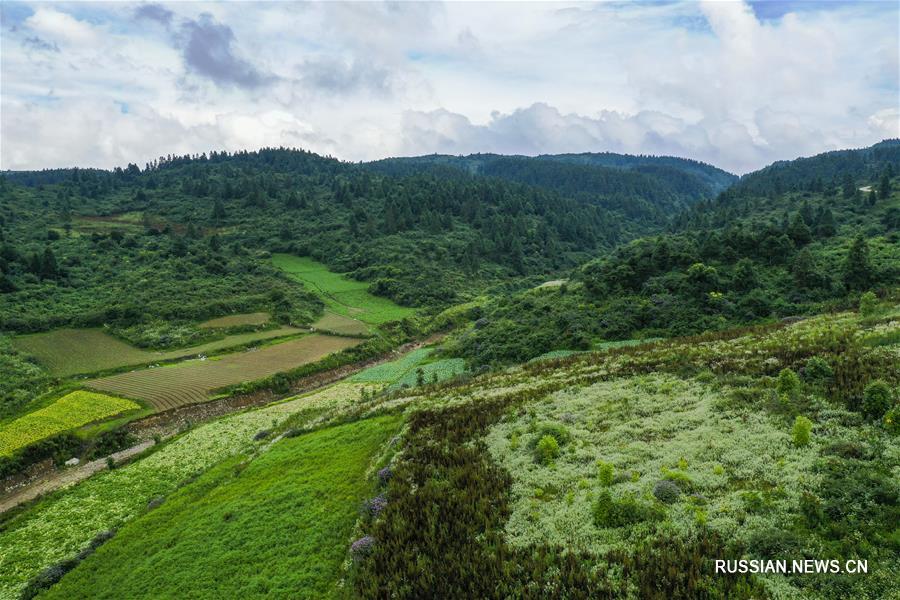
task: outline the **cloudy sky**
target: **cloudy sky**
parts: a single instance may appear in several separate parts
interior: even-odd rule
[[[0,36],[0,169],[141,164],[161,155],[293,145],[353,161],[397,155],[485,152],[531,154],[594,151],[667,154],[697,158],[741,174],[774,161],[845,147],[858,147],[900,135],[900,31],[897,0],[854,2],[849,1],[516,3],[240,3],[3,2]]]

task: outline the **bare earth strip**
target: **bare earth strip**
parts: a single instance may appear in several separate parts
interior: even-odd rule
[[[85,382],[88,387],[146,401],[159,411],[208,400],[211,391],[225,386],[262,378],[315,361],[329,354],[360,343],[359,339],[314,334],[282,343],[228,355],[216,360],[195,360],[168,367],[153,368],[110,376]]]

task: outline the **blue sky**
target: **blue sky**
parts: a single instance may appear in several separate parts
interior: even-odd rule
[[[527,154],[595,151],[670,154],[700,159],[741,174],[769,163],[838,148],[863,146],[900,134],[898,2],[832,2],[770,1],[479,3],[245,3],[3,2],[0,71],[0,169],[25,169],[79,165],[103,167],[145,162],[161,155],[285,145],[301,147],[351,160],[429,153],[499,152]]]

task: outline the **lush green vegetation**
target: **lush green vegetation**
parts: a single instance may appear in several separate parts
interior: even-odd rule
[[[594,597],[830,597],[886,597],[892,589],[899,560],[894,539],[900,507],[900,487],[891,473],[900,462],[889,412],[895,410],[900,377],[898,345],[871,346],[866,341],[900,325],[896,311],[879,310],[876,318],[845,314],[697,338],[628,346],[536,362],[451,388],[424,389],[408,401],[418,406],[388,484],[386,509],[365,531],[373,539],[371,553],[355,565],[355,591],[361,597],[413,597],[437,589],[468,597],[526,596],[535,590],[553,589],[555,594]],[[874,565],[866,578],[843,575],[712,577],[712,559],[742,556],[770,559],[798,556],[859,557]]]
[[[900,220],[900,181],[892,174],[900,171],[900,143],[885,143],[874,149],[839,154],[857,167],[841,175],[851,178],[839,189],[841,178],[824,185],[819,174],[833,160],[830,154],[753,174],[712,201],[696,205],[676,219],[678,232],[636,240],[576,270],[567,284],[496,297],[483,305],[474,326],[459,337],[452,351],[476,365],[516,363],[553,350],[586,350],[601,341],[689,334],[784,317],[815,313],[833,308],[855,306],[861,294],[868,290],[888,291],[900,283]],[[861,187],[874,187],[875,193],[861,193]],[[786,181],[803,182],[787,187]],[[794,173],[791,180],[783,172]]]
[[[281,441],[248,464],[238,458],[222,463],[166,499],[159,507],[122,528],[114,537],[51,589],[48,598],[157,598],[161,596],[187,596],[195,598],[248,597],[335,597],[347,549],[346,542],[371,484],[365,477],[374,457],[396,431],[399,420],[395,417],[379,417],[326,428]]]
[[[132,401],[103,394],[78,390],[66,394],[49,405],[17,419],[3,426],[0,430],[0,456],[10,454],[21,448],[40,440],[81,426],[95,421],[130,411],[140,409],[139,405]]]
[[[281,254],[273,255],[274,264],[295,279],[302,282],[308,288],[315,291],[323,300],[328,308],[335,313],[371,324],[376,325],[391,321],[399,320],[413,313],[411,309],[399,306],[387,299],[375,296],[367,291],[368,285],[364,282],[352,280],[331,271],[323,264],[309,258]]]

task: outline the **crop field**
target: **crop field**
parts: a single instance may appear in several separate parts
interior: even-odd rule
[[[273,405],[228,416],[200,426],[165,444],[147,457],[111,471],[105,471],[71,488],[58,491],[30,508],[0,529],[0,600],[14,600],[28,581],[44,569],[78,553],[98,532],[118,528],[143,513],[151,500],[172,494],[183,481],[234,455],[249,451],[258,446],[253,436],[259,431],[279,425],[299,412],[309,409],[339,409],[359,401],[359,386],[354,384],[338,384]]]
[[[416,386],[419,379],[419,369],[421,369],[421,376],[423,381],[427,384],[439,382],[461,374],[465,372],[465,363],[463,359],[457,358],[452,358],[430,362],[409,370],[395,383],[393,387],[412,387]]]
[[[368,335],[371,331],[366,324],[359,320],[329,311],[325,311],[325,314],[311,325],[316,330],[325,331],[343,335]]]
[[[46,598],[157,598],[162,597],[229,598],[267,597],[322,598],[335,596],[358,507],[374,486],[365,476],[371,461],[400,425],[398,417],[379,417],[327,428],[278,442],[235,476],[238,459],[224,462],[166,499],[162,505],[122,528],[117,535],[52,588]]]
[[[199,324],[199,328],[223,328],[248,325],[261,325],[267,323],[270,319],[269,313],[263,312],[249,313],[229,315],[209,320]]]
[[[259,341],[301,333],[300,329],[284,326],[276,329],[227,336],[222,339],[186,348],[163,351],[151,351],[132,346],[98,329],[60,329],[49,332],[13,337],[13,344],[20,350],[32,355],[55,376],[63,377],[161,361],[173,360],[212,352]]]
[[[398,381],[420,364],[426,360],[433,350],[429,348],[420,348],[404,355],[395,360],[368,368],[350,377],[347,381],[362,383],[393,383]]]
[[[351,279],[340,274],[329,271],[326,266],[307,257],[300,257],[284,254],[275,254],[272,259],[275,265],[286,272],[293,278],[303,283],[310,289],[319,294],[329,309],[338,314],[375,325],[401,319],[414,313],[413,309],[399,306],[390,300],[372,295],[367,291],[368,283]]]
[[[83,391],[73,391],[45,407],[21,417],[0,428],[0,456],[7,455],[30,444],[53,435],[79,427],[95,421],[140,408],[135,402],[98,393]]]
[[[221,387],[265,377],[317,360],[329,354],[360,343],[359,339],[313,334],[289,341],[208,360],[195,360],[170,366],[139,370],[92,380],[85,383],[88,387],[129,397],[145,400],[158,410],[164,410],[184,405],[208,400],[212,391]]]

